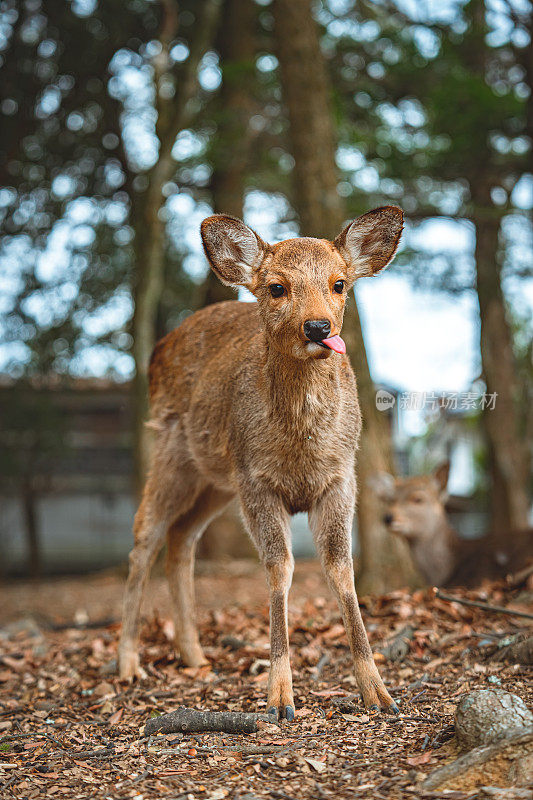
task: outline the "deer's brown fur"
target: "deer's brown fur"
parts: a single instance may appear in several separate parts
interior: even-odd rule
[[[351,548],[351,532],[356,492],[355,455],[361,424],[355,379],[348,358],[307,339],[303,331],[304,321],[329,320],[332,335],[341,331],[346,294],[357,277],[376,273],[392,259],[402,230],[402,211],[391,206],[365,214],[346,228],[335,242],[309,238],[293,239],[269,246],[240,220],[217,214],[202,223],[203,243],[212,268],[224,283],[247,286],[259,301],[255,304],[232,302],[219,303],[195,313],[156,345],[150,367],[151,424],[156,434],[151,468],[135,523],[135,545],[131,554],[119,657],[121,677],[130,678],[139,672],[138,630],[141,596],[152,562],[167,536],[168,544],[168,574],[175,611],[176,640],[183,660],[191,666],[206,663],[193,619],[193,570],[195,545],[207,525],[234,496],[238,496],[246,526],[265,567],[270,590],[271,612],[271,665],[267,705],[292,719],[294,708],[288,646],[287,601],[293,568],[289,523],[291,513],[308,511],[310,524],[329,583],[338,598],[354,660],[355,675],[366,705],[394,707],[374,664],[355,593]],[[284,286],[283,297],[271,296],[272,283]],[[340,294],[332,288],[341,279],[345,286]]]

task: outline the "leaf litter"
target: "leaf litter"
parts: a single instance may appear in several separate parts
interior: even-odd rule
[[[182,667],[173,648],[170,608],[159,577],[152,580],[145,609],[140,652],[146,678],[129,685],[115,675],[123,578],[115,574],[41,582],[38,587],[20,582],[5,586],[0,631],[0,797],[5,798],[113,798],[206,800],[272,798],[291,800],[313,798],[404,798],[440,796],[423,791],[420,785],[428,773],[454,756],[453,714],[460,697],[467,691],[496,684],[532,703],[531,667],[495,660],[494,654],[517,634],[531,631],[531,621],[442,601],[430,590],[361,598],[362,610],[381,674],[401,710],[399,717],[364,710],[350,669],[350,656],[338,611],[314,562],[298,562],[290,602],[290,634],[297,721],[248,735],[206,734],[141,736],[140,731],[148,718],[183,707],[216,711],[265,711],[268,650],[268,602],[260,567],[253,562],[232,564],[202,566],[198,582],[200,634],[211,666],[195,669]],[[532,577],[528,585],[512,588],[503,581],[485,584],[477,590],[454,590],[455,597],[515,608],[531,607]],[[382,654],[401,636],[406,654],[394,661]],[[452,800],[476,797],[472,792],[447,793]],[[408,620],[410,637],[402,635]]]

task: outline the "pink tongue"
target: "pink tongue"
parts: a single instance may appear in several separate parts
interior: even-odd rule
[[[321,344],[325,345],[334,351],[341,354],[346,354],[346,345],[343,339],[339,335],[335,335],[331,337],[321,340]]]

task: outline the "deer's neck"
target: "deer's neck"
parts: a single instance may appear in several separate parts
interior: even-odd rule
[[[311,425],[328,423],[337,414],[341,395],[340,388],[340,369],[341,359],[337,356],[333,355],[326,359],[311,359],[301,360],[286,356],[265,342],[263,379],[261,387],[261,391],[267,403],[270,417],[280,421],[283,426],[299,430],[306,429]]]
[[[455,531],[449,524],[443,510],[432,530],[426,532],[426,536],[416,541],[413,547],[416,563],[428,583],[436,585],[443,585],[453,573],[456,566],[458,537]]]

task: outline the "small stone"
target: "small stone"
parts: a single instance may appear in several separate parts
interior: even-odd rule
[[[235,636],[229,635],[225,635],[220,640],[221,645],[228,648],[233,651],[236,651],[243,648],[247,646],[247,642],[244,640]]]
[[[14,638],[21,633],[31,637],[43,639],[43,635],[39,626],[33,617],[29,616],[15,621],[0,629],[0,638],[4,637],[10,639]]]
[[[99,673],[103,676],[116,674],[118,670],[117,662],[117,658],[112,658],[104,663],[99,669]]]
[[[52,701],[48,700],[37,700],[35,703],[35,708],[36,710],[49,712],[54,708],[56,704]]]

